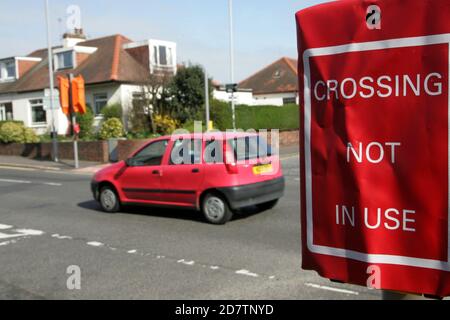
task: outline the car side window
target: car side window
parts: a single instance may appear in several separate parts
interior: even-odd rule
[[[209,140],[207,141],[206,141],[204,157],[205,159],[205,163],[210,164],[224,163],[223,162],[223,143],[225,142],[218,140]]]
[[[201,162],[202,144],[202,140],[198,139],[180,139],[175,142],[173,146],[169,163],[171,165],[185,165],[200,164]]]
[[[150,144],[137,153],[132,159],[133,166],[156,166],[161,165],[162,161],[168,145],[168,140],[160,140],[162,141],[157,141]]]

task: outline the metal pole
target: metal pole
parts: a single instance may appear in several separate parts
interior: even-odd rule
[[[230,79],[232,84],[234,84],[234,55],[233,24],[233,9],[232,0],[229,0],[229,17],[230,39]],[[232,91],[231,95],[231,99],[232,117],[233,129],[236,130],[236,121],[235,106],[234,95],[234,91]]]
[[[205,66],[204,68],[204,72],[205,90],[205,100],[206,118],[206,126],[208,132],[210,129],[210,114],[209,95],[209,81],[207,71]]]
[[[69,74],[69,101],[72,124],[73,143],[74,151],[74,165],[75,169],[79,169],[78,145],[78,135],[75,131],[76,121],[76,115],[73,104],[72,89],[72,83],[74,78],[73,74]]]
[[[50,94],[50,106],[52,117],[52,135],[53,157],[53,161],[58,163],[58,145],[56,123],[55,118],[56,118],[55,114],[54,105],[54,96],[53,92],[54,88],[54,84],[53,61],[53,56],[51,40],[50,23],[50,17],[48,0],[45,0],[46,16],[47,38],[48,50],[49,72]]]

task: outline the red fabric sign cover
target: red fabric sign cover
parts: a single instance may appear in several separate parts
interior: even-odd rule
[[[342,0],[319,5],[299,11],[296,15],[298,33],[300,98],[301,104],[301,203],[303,269],[318,271],[321,276],[334,280],[382,289],[440,296],[450,296],[449,185],[449,116],[450,0],[425,0]]]

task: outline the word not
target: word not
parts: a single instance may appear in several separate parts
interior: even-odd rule
[[[365,157],[367,161],[373,164],[377,164],[382,162],[385,158],[385,154],[390,150],[390,162],[395,165],[396,161],[396,148],[401,146],[401,142],[387,142],[383,144],[378,142],[372,142],[366,145],[364,153],[364,146],[361,141],[357,149],[354,148],[352,143],[348,143],[347,148],[347,163],[351,162],[352,155],[358,163],[362,163]],[[385,146],[387,150],[385,152]]]
[[[318,101],[346,99],[352,99],[358,96],[365,99],[369,99],[376,96],[380,98],[388,98],[393,96],[398,97],[406,97],[412,94],[416,96],[420,96],[424,93],[430,96],[438,96],[443,94],[443,83],[439,80],[443,78],[440,73],[435,72],[425,75],[417,74],[414,78],[407,75],[396,75],[392,78],[391,76],[385,75],[376,78],[369,76],[365,76],[358,80],[351,78],[346,78],[339,82],[338,80],[317,81],[314,86],[314,96]]]
[[[400,230],[406,232],[416,232],[415,226],[416,220],[410,217],[416,214],[415,210],[389,208],[387,209],[378,208],[375,210],[367,208],[364,208],[363,217],[363,225],[370,230],[376,230],[382,228],[392,231]],[[336,224],[344,226],[349,225],[356,228],[356,209],[354,206],[350,207],[343,205],[336,205]]]

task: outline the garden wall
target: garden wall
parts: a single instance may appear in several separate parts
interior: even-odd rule
[[[19,156],[32,159],[47,160],[51,160],[52,156],[52,142],[48,143],[22,144],[0,144],[0,155],[7,156]],[[79,156],[79,160],[84,161],[90,161],[104,163],[109,162],[110,152],[107,141],[103,141],[83,142],[78,142]],[[124,160],[128,158],[130,154],[138,149],[150,140],[118,140],[115,151],[118,160]],[[280,131],[280,146],[285,146],[294,145],[299,143],[299,130],[291,131]],[[59,152],[59,159],[74,159],[73,142],[58,142]],[[270,134],[268,139],[270,143]]]

